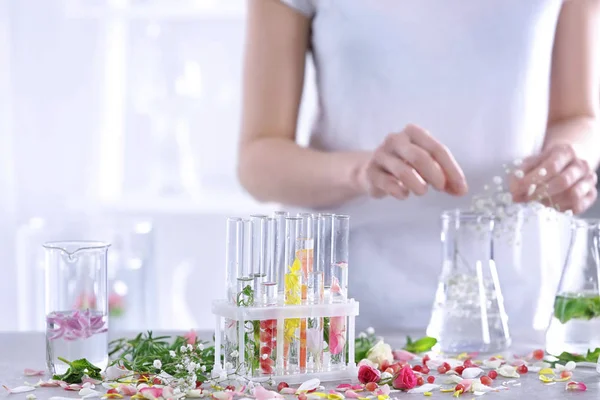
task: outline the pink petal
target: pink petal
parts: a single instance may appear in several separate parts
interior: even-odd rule
[[[585,391],[587,390],[587,386],[583,383],[582,382],[578,382],[570,381],[572,382],[568,382],[566,386],[566,390],[579,391]]]
[[[86,377],[82,379],[82,384],[88,383],[96,385],[102,383],[102,381],[100,380],[95,379],[88,377]]]
[[[56,381],[51,379],[47,381],[40,381],[39,384],[40,387],[59,387],[60,385],[60,381]]]
[[[459,384],[463,385],[464,389],[465,387],[464,391],[467,392],[469,391],[472,385],[473,381],[472,379],[463,379]]]
[[[347,383],[343,383],[345,384],[339,384],[336,388],[336,390],[340,391],[344,391],[347,390],[352,389],[352,385]]]
[[[296,389],[288,387],[284,388],[281,388],[283,389],[279,392],[282,394],[294,394],[296,393]]]
[[[82,386],[78,384],[68,384],[64,382],[60,382],[59,384],[63,389],[71,391],[78,391],[82,389]]]
[[[35,390],[35,387],[31,386],[19,386],[11,389],[6,386],[3,385],[4,389],[8,391],[8,392],[12,394],[23,393]]]
[[[256,386],[253,391],[253,395],[255,396],[256,400],[267,400],[275,398],[284,398],[279,393],[272,391],[270,391],[261,386]]]
[[[345,393],[345,397],[348,398],[358,398],[360,397],[355,391],[351,390],[347,390]]]
[[[35,370],[27,368],[25,369],[24,370],[24,375],[27,376],[43,376],[45,372],[44,370]]]
[[[122,394],[127,396],[131,396],[136,394],[137,393],[137,389],[131,385],[121,384],[117,387],[117,390]]]
[[[385,385],[381,386],[377,391],[379,395],[389,395],[391,391],[390,385],[386,384]]]
[[[163,392],[163,388],[155,387],[145,387],[141,389],[140,388],[140,393],[145,397],[150,394],[150,398],[158,398],[162,396]]]
[[[394,359],[394,360],[399,361],[406,362],[411,360],[415,358],[417,356],[416,355],[407,351],[403,350],[396,350],[392,352]]]
[[[362,390],[363,388],[364,387],[360,384],[356,384],[354,385],[353,385],[351,389],[356,391],[357,390]]]

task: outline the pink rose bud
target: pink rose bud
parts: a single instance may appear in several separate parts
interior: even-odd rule
[[[381,372],[377,369],[369,365],[361,365],[358,372],[358,380],[364,384],[372,382],[378,383],[381,377]]]
[[[411,389],[415,387],[417,383],[417,379],[413,371],[409,365],[405,365],[399,372],[396,376],[393,381],[393,388],[401,390],[407,390]]]

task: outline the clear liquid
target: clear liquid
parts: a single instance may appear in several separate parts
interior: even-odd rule
[[[427,330],[427,335],[437,338],[441,351],[449,353],[476,352],[492,352],[504,350],[510,345],[510,336],[508,331],[506,317],[492,281],[484,281],[481,285],[477,276],[466,275],[460,274],[452,277],[439,287],[432,313],[431,321]]]
[[[262,284],[263,304],[266,306],[270,306],[277,305],[278,297],[278,286],[276,282],[263,282]]]
[[[348,299],[348,264],[344,262],[336,263],[331,265],[331,274],[332,280],[330,290],[331,300],[334,302],[342,302]]]
[[[69,361],[85,358],[94,365],[103,370],[108,366],[108,348],[107,317],[101,313],[91,312],[69,311],[65,312],[53,312],[47,316],[46,337],[46,353],[48,370],[55,374],[64,374],[69,366],[58,358],[59,357]]]
[[[549,354],[558,355],[565,351],[571,353],[583,354],[587,353],[588,349],[592,350],[600,346],[600,319],[583,320],[581,319],[572,319],[563,324],[558,319],[553,317],[546,333],[546,349]]]

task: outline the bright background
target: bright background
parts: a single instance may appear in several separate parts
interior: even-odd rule
[[[235,162],[240,110],[240,82],[246,0],[0,0],[0,260],[0,302],[3,306],[0,330],[43,330],[43,256],[40,243],[53,239],[98,239],[112,242],[110,277],[113,292],[126,298],[125,315],[110,322],[117,329],[212,329],[209,301],[223,295],[225,217],[273,210],[277,205],[259,205],[246,196],[235,180]],[[299,128],[300,142],[305,142],[315,106],[314,72],[309,65]]]

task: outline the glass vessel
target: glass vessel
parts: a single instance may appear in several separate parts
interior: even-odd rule
[[[550,354],[557,355],[565,351],[572,353],[586,353],[588,349],[593,349],[600,346],[600,295],[598,281],[599,266],[600,226],[600,220],[576,219],[571,223],[571,239],[564,269],[555,299],[553,313],[551,321],[546,332],[546,349]]]
[[[106,368],[108,361],[108,303],[107,254],[110,244],[102,242],[73,241],[69,242],[49,242],[43,245],[46,251],[46,339],[47,367],[52,374],[63,374],[69,366],[61,360],[71,361],[84,358],[102,370]]]
[[[495,352],[507,348],[511,341],[494,256],[494,231],[495,221],[492,216],[456,210],[443,213],[441,238],[443,250],[443,266],[428,328],[427,335],[437,338],[441,351],[449,353],[476,352]]]

